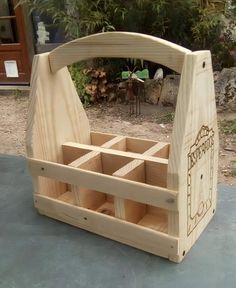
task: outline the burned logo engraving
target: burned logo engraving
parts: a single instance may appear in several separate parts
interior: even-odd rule
[[[188,155],[188,172],[187,181],[188,185],[187,194],[187,235],[189,236],[210,208],[212,204],[213,177],[214,159],[214,131],[207,126],[202,126],[196,137],[194,144],[190,148]]]

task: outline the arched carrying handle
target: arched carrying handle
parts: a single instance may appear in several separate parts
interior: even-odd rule
[[[84,60],[99,57],[122,58],[131,58],[148,60],[157,63],[161,64],[181,74],[185,55],[191,52],[191,51],[180,46],[159,38],[143,34],[127,32],[106,32],[104,33],[96,34],[74,40],[63,45],[53,50],[49,55],[49,60],[52,72],[54,73],[65,66]]]

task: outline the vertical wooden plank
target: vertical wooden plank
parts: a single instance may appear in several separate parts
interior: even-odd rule
[[[217,171],[218,155],[218,135],[217,120],[213,77],[210,51],[200,51],[188,54],[186,57],[181,78],[180,87],[178,97],[169,158],[167,182],[167,188],[179,191],[179,212],[169,212],[169,234],[181,237],[179,258],[181,259],[194,243],[212,217],[216,204]]]
[[[98,209],[105,201],[106,203],[106,194],[101,192],[96,191],[91,189],[88,189],[84,187],[80,187],[76,185],[71,185],[71,191],[75,196],[75,201],[76,205],[86,208],[94,210]],[[102,173],[102,164],[101,153],[96,151],[93,151],[81,157],[69,164],[69,166],[88,170]]]
[[[146,205],[144,204],[125,199],[119,197],[115,197],[114,199],[115,211],[115,216],[118,218],[134,223],[136,223],[141,220],[141,218],[145,215],[146,211]],[[125,179],[142,182],[145,182],[145,176],[144,161],[142,160],[133,160],[133,161],[126,165],[120,169],[113,173],[113,176],[119,177]]]
[[[63,158],[61,145],[67,141],[73,141],[86,144],[90,144],[90,129],[88,120],[85,112],[76,91],[67,68],[64,68],[53,74],[49,64],[48,53],[36,55],[33,62],[31,81],[31,85],[30,102],[28,114],[26,136],[26,140],[27,156],[33,158],[50,161],[58,163],[63,163]],[[33,177],[34,192],[53,197],[57,197],[66,192],[66,185],[61,183],[50,180]]]

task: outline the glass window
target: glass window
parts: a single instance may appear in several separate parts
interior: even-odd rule
[[[13,16],[15,15],[14,10],[14,6],[13,2],[15,1],[11,0],[0,0],[0,17],[3,16]]]
[[[38,39],[37,33],[39,26],[38,28],[38,23],[42,22],[45,27],[46,32],[49,32],[48,36],[50,40],[46,40],[46,43],[61,43],[65,42],[64,31],[56,24],[54,24],[52,19],[46,15],[40,14],[34,11],[32,15],[33,23],[35,33],[35,37],[37,41]]]
[[[16,30],[16,21],[15,16],[13,13],[13,7],[11,1],[7,0],[1,0],[0,3],[0,44],[14,43],[18,42]]]

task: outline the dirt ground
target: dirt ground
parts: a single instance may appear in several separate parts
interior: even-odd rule
[[[169,142],[172,129],[173,112],[173,108],[159,108],[159,106],[142,103],[141,108],[141,115],[137,117],[129,115],[129,105],[110,103],[109,104],[97,105],[86,109],[92,130],[132,136],[143,138]],[[0,153],[4,154],[25,155],[25,132],[28,104],[28,96],[21,93],[12,93],[15,95],[0,95]],[[219,183],[225,183],[231,185],[236,185],[236,134],[228,135],[220,132],[220,147],[219,170]],[[236,114],[219,114],[219,119],[232,118],[236,118]]]

